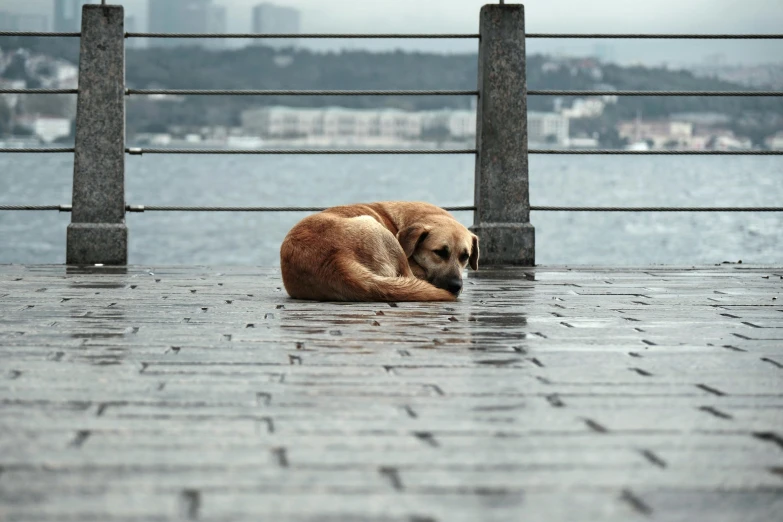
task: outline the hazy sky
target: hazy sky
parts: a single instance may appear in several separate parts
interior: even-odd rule
[[[633,0],[527,0],[526,5],[526,28],[528,32],[657,32],[736,33],[749,32],[768,33],[783,32],[783,0],[659,0],[646,2]],[[479,8],[488,1],[475,0],[278,0],[272,3],[299,8],[302,12],[304,32],[477,32]],[[529,52],[592,53],[599,45],[607,56],[623,62],[641,61],[652,63],[668,62],[674,64],[702,62],[706,56],[722,54],[729,63],[783,62],[783,41],[728,42],[720,41],[673,41],[660,42],[539,40],[529,42]],[[460,52],[476,50],[474,41],[314,41],[313,45],[320,49],[354,46],[388,49],[400,48]],[[250,9],[261,0],[214,0],[229,8],[229,32],[250,32]],[[0,9],[49,11],[53,0],[0,0]],[[121,3],[146,26],[146,0],[109,0]]]

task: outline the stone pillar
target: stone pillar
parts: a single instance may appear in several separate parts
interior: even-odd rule
[[[528,163],[527,106],[526,97],[524,7],[518,4],[510,5],[492,4],[481,8],[478,83],[479,96],[477,118],[477,149],[475,183],[475,213],[473,231],[480,237],[481,265],[512,265],[533,266],[535,262],[535,231],[530,222]]]
[[[125,194],[124,179],[125,157],[125,103],[124,10],[122,6],[84,5],[83,10],[81,34],[78,101],[77,107],[72,205],[72,223],[68,226],[66,264],[90,264],[127,265],[128,251],[128,231],[125,222]]]

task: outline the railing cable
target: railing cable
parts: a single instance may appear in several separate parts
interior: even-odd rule
[[[529,90],[527,95],[554,96],[618,96],[683,97],[688,96],[711,97],[768,97],[783,96],[783,91],[683,91],[658,91],[636,90],[603,90],[599,91],[581,90]]]
[[[71,89],[59,89],[37,88],[31,88],[29,89],[0,89],[0,94],[78,94],[79,90],[75,88]]]
[[[555,155],[623,155],[640,156],[651,155],[674,156],[686,155],[699,156],[774,156],[783,155],[783,150],[671,150],[641,150],[603,149],[529,149],[528,154]]]
[[[73,207],[70,205],[0,205],[0,211],[48,211],[71,212]]]
[[[477,96],[481,93],[476,90],[289,90],[211,90],[189,89],[136,89],[128,88],[125,95],[188,95],[211,96],[219,95],[236,96],[268,96],[272,95],[285,96],[436,96]],[[783,91],[657,91],[635,90],[529,90],[527,94],[533,96],[656,96],[674,97],[687,96],[712,97],[772,97],[783,96]]]
[[[783,207],[610,207],[582,207],[560,206],[535,206],[531,206],[531,211],[546,211],[550,212],[555,211],[584,212],[698,212],[783,212]]]
[[[159,211],[168,212],[187,212],[191,211],[198,212],[319,212],[327,209],[329,207],[289,207],[285,206],[275,207],[243,207],[221,206],[185,206],[127,205],[126,211],[132,213],[138,213]],[[447,206],[442,208],[448,211],[471,211],[475,210],[475,206]]]
[[[0,37],[4,36],[13,37],[81,37],[81,32],[47,32],[25,31],[0,31]]]
[[[131,155],[156,154],[206,154],[267,155],[293,154],[300,155],[371,155],[404,154],[422,155],[427,154],[441,155],[456,154],[475,154],[477,149],[347,149],[216,149],[180,148],[128,148],[125,152]]]
[[[244,155],[279,155],[283,154],[302,155],[386,155],[402,155],[406,154],[421,155],[432,154],[436,155],[463,154],[476,154],[477,149],[314,149],[201,149],[195,148],[128,148],[125,152],[131,155],[157,154]],[[774,156],[783,155],[783,150],[734,150],[730,151],[716,150],[660,150],[642,151],[615,149],[530,149],[528,154],[557,155],[629,155],[633,156],[654,155],[676,156],[683,155],[706,156]],[[15,152],[34,152],[38,149],[23,149]],[[0,149],[1,153],[9,149]]]
[[[208,90],[186,89],[130,89],[126,89],[126,95],[205,95],[256,96],[267,96],[272,95],[289,96],[394,96],[398,95],[411,96],[456,96],[469,95],[476,96],[480,93],[476,90]]]
[[[660,34],[648,33],[647,34],[639,33],[620,34],[614,33],[528,33],[524,37],[536,39],[649,39],[681,39],[714,40],[720,39],[735,40],[783,39],[783,34],[703,34],[681,33]]]
[[[188,148],[126,148],[126,153],[131,155],[158,154],[227,155],[281,155],[285,154],[302,155],[418,155],[458,155],[475,154],[477,149],[316,149],[210,149]],[[613,149],[530,149],[528,154],[545,155],[604,155],[659,156],[783,156],[783,150],[656,150],[644,151]],[[48,148],[28,147],[26,148],[0,148],[0,154],[8,153],[27,154],[50,153],[75,153],[75,148]]]
[[[181,38],[196,39],[200,38],[211,39],[221,38],[234,39],[294,39],[298,38],[309,39],[480,39],[480,34],[400,34],[396,33],[382,34],[331,34],[309,33],[276,33],[272,34],[246,33],[207,34],[201,33],[154,33],[126,32],[124,38]],[[525,38],[536,39],[686,39],[709,40],[762,40],[783,39],[783,34],[646,34],[590,33],[528,33]],[[81,32],[47,32],[25,31],[0,31],[0,36],[21,37],[81,37]]]
[[[217,38],[264,39],[420,39],[480,39],[480,34],[415,34],[393,33],[336,33],[332,34],[326,33],[225,33],[221,34],[209,33],[153,33],[127,32],[125,38],[204,38],[213,39]],[[540,39],[685,39],[708,40],[750,40],[783,39],[783,34],[707,34],[685,33],[632,33],[628,34],[618,33],[527,33],[525,38]]]
[[[124,35],[128,38],[163,38],[214,39],[224,38],[231,39],[297,39],[301,38],[306,39],[480,39],[479,34],[419,34],[385,33],[366,34],[336,33],[332,34],[326,33],[225,33],[221,34],[209,33],[149,33],[129,32]]]
[[[739,212],[783,212],[783,207],[658,207],[654,206],[642,207],[614,207],[556,206],[538,206],[534,205],[529,208],[533,211],[558,212],[564,211],[571,212],[684,212],[709,213],[726,212],[732,213]],[[230,206],[186,206],[126,205],[126,212],[132,213],[155,212],[297,212],[318,212],[324,210],[328,207],[252,207]],[[49,211],[72,212],[72,205],[0,205],[0,211]],[[457,212],[466,211],[476,211],[476,206],[444,206],[444,210]]]
[[[0,153],[74,153],[76,149],[72,148],[51,148],[27,147],[23,148],[0,148]]]

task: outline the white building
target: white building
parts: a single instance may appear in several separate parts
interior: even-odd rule
[[[587,118],[594,118],[600,116],[603,112],[606,104],[599,98],[580,98],[575,100],[570,108],[563,109],[559,112],[565,117],[574,119]]]
[[[770,137],[766,140],[766,144],[770,149],[775,150],[783,150],[783,132],[778,132],[778,133]]]
[[[34,115],[20,118],[19,123],[28,128],[44,143],[51,143],[60,138],[69,136],[71,132],[71,119]]]
[[[382,138],[394,140],[406,140],[419,138],[422,131],[422,117],[420,113],[402,111],[392,109],[372,110],[350,109],[336,107],[318,108],[264,107],[243,112],[241,118],[244,131],[250,134],[268,138],[320,137],[325,138],[354,138],[359,139]]]
[[[475,110],[442,110],[422,113],[422,130],[441,129],[446,132],[453,139],[462,140],[471,138],[475,138],[476,130],[477,115]]]
[[[693,137],[694,125],[688,122],[664,120],[645,121],[638,119],[630,121],[620,122],[617,127],[619,137],[627,139],[630,143],[651,142],[654,148],[677,148],[688,146]]]
[[[300,138],[350,139],[358,142],[367,141],[406,141],[426,139],[429,131],[437,130],[430,135],[439,135],[443,139],[466,140],[475,139],[477,114],[473,110],[450,110],[414,112],[391,109],[351,109],[335,107],[323,108],[296,108],[279,106],[251,109],[243,112],[241,118],[243,131],[248,135],[271,139]],[[559,145],[567,145],[569,136],[569,119],[554,113],[528,112],[529,141],[535,143],[553,143]]]
[[[569,119],[561,114],[531,111],[528,111],[528,142],[536,144],[549,143],[560,145],[567,145],[569,138]]]

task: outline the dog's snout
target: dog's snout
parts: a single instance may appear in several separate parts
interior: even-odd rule
[[[463,285],[461,278],[453,278],[445,281],[445,289],[456,296],[461,292]]]

